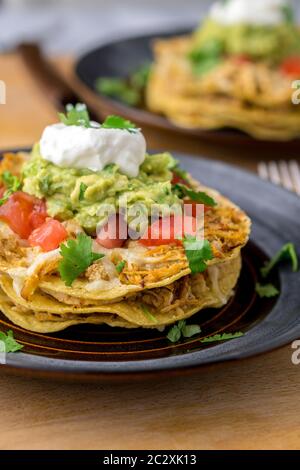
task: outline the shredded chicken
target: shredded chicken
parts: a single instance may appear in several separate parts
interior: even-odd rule
[[[99,280],[100,279],[108,281],[110,277],[105,268],[101,263],[94,263],[86,270],[85,275],[88,280],[91,281]]]

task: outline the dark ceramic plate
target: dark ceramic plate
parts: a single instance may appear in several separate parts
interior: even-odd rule
[[[99,47],[83,55],[78,61],[75,67],[76,74],[86,87],[92,92],[90,97],[88,93],[86,98],[91,109],[102,117],[106,114],[119,114],[128,118],[142,126],[148,126],[182,135],[194,137],[215,143],[223,143],[241,145],[258,145],[270,147],[271,141],[257,140],[246,134],[237,130],[229,129],[224,129],[209,131],[198,129],[187,129],[173,124],[166,118],[143,109],[128,106],[117,100],[98,93],[95,87],[96,80],[100,77],[127,77],[136,69],[147,62],[151,62],[153,58],[151,48],[152,41],[157,37],[166,38],[191,32],[193,27],[184,29],[160,32],[119,40]],[[293,149],[300,146],[300,138],[287,142],[276,142],[276,148],[284,145],[286,150],[287,143]]]
[[[267,258],[273,255],[285,242],[292,241],[300,248],[300,199],[295,195],[263,181],[251,174],[231,166],[185,155],[182,159],[183,165],[194,177],[219,190],[247,211],[253,222],[253,229],[250,244],[243,250],[243,269],[236,293],[227,306],[218,310],[206,310],[193,317],[193,323],[201,324],[202,334],[174,345],[168,342],[164,334],[152,331],[115,329],[99,326],[76,326],[58,334],[44,335],[31,333],[13,325],[1,314],[0,327],[3,331],[9,328],[14,330],[15,337],[25,345],[22,352],[8,355],[6,366],[7,370],[33,375],[82,380],[99,380],[119,378],[123,379],[129,375],[137,376],[179,371],[198,367],[204,364],[247,357],[271,350],[300,337],[300,298],[299,293],[300,273],[291,273],[290,267],[283,267],[279,273],[274,273],[273,281],[282,291],[277,299],[258,299],[254,287],[259,275],[259,269]],[[242,331],[246,334],[237,339],[226,342],[206,345],[200,342],[201,337],[222,332],[235,332]]]

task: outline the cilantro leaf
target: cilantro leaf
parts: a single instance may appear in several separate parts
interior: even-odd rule
[[[126,262],[127,261],[123,260],[121,261],[116,265],[116,269],[119,274],[122,272],[126,264]]]
[[[151,322],[156,323],[157,323],[157,320],[155,316],[149,311],[148,307],[147,307],[143,304],[141,304],[141,307],[143,312]]]
[[[178,196],[178,197],[182,198],[186,196],[193,201],[204,204],[207,206],[215,207],[217,204],[215,200],[207,194],[204,192],[197,192],[193,190],[182,184],[177,183],[173,187],[173,189]]]
[[[11,173],[10,171],[4,171],[2,175],[1,174],[1,178],[3,182],[6,187],[6,189],[4,193],[2,198],[0,200],[0,205],[2,205],[7,201],[11,194],[12,194],[17,191],[21,186],[21,182],[19,178]]]
[[[185,251],[189,264],[190,269],[192,274],[200,273],[204,271],[207,267],[206,261],[213,259],[213,255],[210,243],[206,240],[197,240],[196,237],[186,236],[183,241]]]
[[[134,89],[141,90],[146,87],[147,83],[148,82],[151,70],[151,64],[149,63],[144,63],[137,69],[135,71],[129,78],[130,84],[132,85]]]
[[[62,113],[58,113],[59,119],[60,117],[61,122],[68,126],[82,126],[87,128],[91,127],[90,117],[85,104],[81,103],[77,103],[74,107],[71,103],[66,105],[66,114]]]
[[[60,262],[58,268],[61,277],[67,286],[71,286],[74,280],[81,274],[95,261],[104,257],[104,254],[92,253],[92,238],[83,233],[77,235],[76,240],[71,239],[60,245],[60,253],[63,258]]]
[[[84,195],[86,190],[88,186],[84,183],[82,182],[80,183],[79,194],[79,201],[85,200],[84,199]]]
[[[151,68],[151,64],[147,63],[142,65],[127,78],[109,77],[100,77],[96,80],[95,85],[96,89],[103,95],[118,99],[128,105],[134,106],[142,103],[144,91],[149,78]]]
[[[204,338],[201,341],[200,339],[201,343],[208,343],[212,342],[225,341],[233,339],[238,338],[244,335],[245,334],[241,332],[237,332],[235,333],[228,333],[218,334]]]
[[[261,273],[264,278],[266,278],[275,266],[279,263],[284,260],[290,260],[292,265],[292,269],[295,273],[298,269],[298,259],[295,247],[292,243],[287,243],[279,250],[269,262],[268,261],[262,269],[261,267]]]
[[[278,289],[272,284],[269,284],[263,285],[259,283],[256,283],[255,290],[258,295],[262,298],[265,297],[269,298],[277,296],[279,293]]]
[[[110,129],[122,129],[130,131],[134,131],[136,130],[136,126],[130,121],[123,118],[119,116],[113,115],[109,115],[111,116],[107,116],[101,127],[103,128]]]
[[[102,94],[109,97],[116,98],[125,103],[129,105],[137,105],[140,100],[140,95],[138,91],[128,84],[126,79],[118,78],[103,78],[101,77],[96,80],[95,86],[98,91]]]
[[[167,338],[170,342],[175,343],[179,341],[181,337],[181,329],[177,326],[179,325],[174,325],[169,331],[167,335]]]
[[[189,338],[201,332],[201,330],[200,326],[195,324],[191,325],[187,325],[185,320],[180,320],[177,324],[172,326],[169,331],[167,335],[167,339],[171,342],[175,343],[179,341],[181,337],[185,338]]]
[[[5,351],[0,351],[8,353],[11,352],[16,352],[22,349],[24,346],[17,342],[14,338],[13,331],[11,330],[9,330],[6,335],[4,332],[0,332],[0,341],[2,341],[3,342],[5,347]]]
[[[201,330],[200,326],[195,324],[189,325],[184,324],[181,329],[183,337],[185,338],[189,338],[201,332]]]

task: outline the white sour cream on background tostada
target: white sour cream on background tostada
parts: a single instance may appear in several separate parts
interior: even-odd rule
[[[290,2],[286,0],[228,0],[226,1],[220,1],[213,4],[210,11],[209,17],[213,20],[221,24],[227,25],[231,25],[239,23],[257,25],[277,25],[283,23],[285,20],[285,14],[284,9],[290,6]]]
[[[41,157],[61,167],[74,168],[86,168],[95,171],[101,171],[107,165],[112,163],[117,164],[121,172],[130,177],[137,177],[140,165],[144,162],[146,151],[146,143],[143,134],[138,130],[116,129],[97,127],[86,127],[74,125],[66,125],[62,123],[58,123],[46,127],[42,135],[40,142]]]

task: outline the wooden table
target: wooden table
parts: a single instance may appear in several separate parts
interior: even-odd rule
[[[89,385],[56,383],[34,379],[5,376],[0,367],[0,392],[1,414],[0,449],[183,449],[231,449],[279,449],[283,448],[296,449],[300,447],[300,402],[299,398],[300,368],[291,363],[291,347],[287,346],[271,353],[247,360],[205,367],[193,375],[117,385]],[[15,56],[0,56],[0,79],[5,80],[7,87],[7,105],[0,105],[0,148],[29,145],[38,139],[45,125],[56,120],[56,112],[28,74],[20,60]],[[227,148],[217,153],[220,158],[241,161],[239,148],[230,156]],[[61,70],[70,77],[70,60],[60,61]],[[255,165],[248,162],[247,167],[254,169]],[[149,145],[158,145],[153,138]],[[200,153],[206,149],[198,144]],[[172,142],[165,142],[166,147]]]

